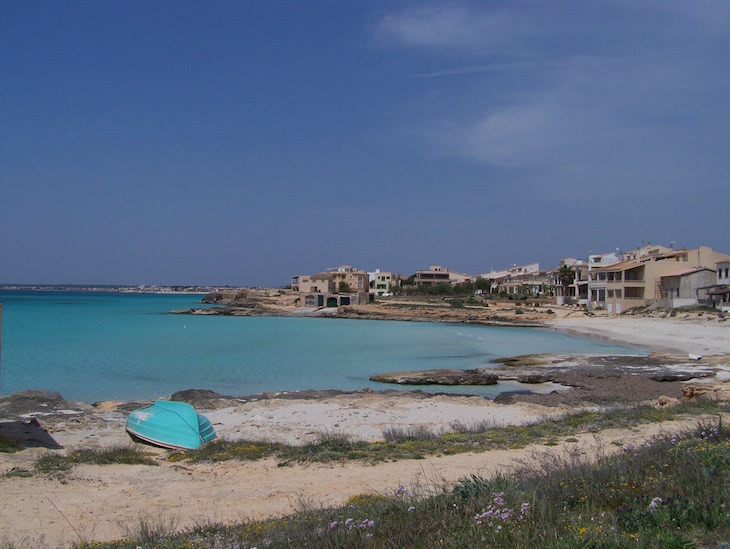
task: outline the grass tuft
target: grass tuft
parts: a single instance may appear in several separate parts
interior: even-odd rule
[[[58,453],[48,453],[38,458],[35,464],[36,471],[52,476],[62,477],[76,465],[85,464],[98,465],[121,464],[157,465],[153,458],[147,453],[134,447],[124,446],[113,446],[108,448],[94,449],[87,449],[71,452],[65,455]]]

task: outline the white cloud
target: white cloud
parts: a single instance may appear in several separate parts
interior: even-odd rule
[[[520,29],[508,13],[496,10],[488,12],[478,12],[464,5],[450,3],[445,5],[437,5],[415,8],[387,15],[379,23],[376,30],[376,37],[383,41],[389,41],[415,48],[442,48],[483,52],[492,49],[503,49],[506,37],[514,37],[515,31]]]

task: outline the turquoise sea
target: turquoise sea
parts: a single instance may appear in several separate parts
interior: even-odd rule
[[[105,400],[154,399],[188,388],[208,389],[227,395],[251,395],[263,392],[315,389],[338,389],[342,390],[404,388],[368,381],[372,374],[393,371],[485,367],[496,357],[532,353],[604,353],[645,354],[641,350],[541,329],[498,327],[456,324],[332,319],[328,318],[196,316],[169,314],[174,310],[200,306],[201,295],[177,295],[0,291],[0,302],[3,306],[0,364],[0,393],[4,395],[27,389],[45,389],[61,393],[66,399],[90,402]],[[493,396],[504,391],[521,389],[515,384],[501,384],[493,387],[452,389],[421,387],[430,391],[447,391]]]

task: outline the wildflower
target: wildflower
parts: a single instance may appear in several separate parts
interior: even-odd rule
[[[414,506],[410,506],[408,509],[409,512],[411,512],[415,510],[415,507]]]
[[[334,521],[330,524],[330,529],[332,529],[336,527],[338,523],[338,521],[336,520]]]
[[[349,529],[352,529],[352,524],[354,523],[354,519],[353,518],[349,518],[345,521],[344,525]]]
[[[649,505],[649,509],[656,509],[662,502],[663,504],[663,499],[660,497],[656,497],[654,498],[653,498]]]
[[[367,535],[366,533],[365,539],[369,539],[373,537],[373,534],[372,533],[368,533]]]

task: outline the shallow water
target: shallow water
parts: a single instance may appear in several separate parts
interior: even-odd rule
[[[67,399],[84,401],[150,399],[168,396],[176,391],[193,388],[208,389],[228,395],[249,395],[262,392],[325,389],[355,390],[367,387],[378,390],[388,388],[415,389],[368,381],[370,376],[378,373],[445,368],[465,369],[489,366],[493,358],[531,353],[594,353],[645,354],[642,350],[544,329],[499,327],[456,324],[289,317],[238,317],[173,315],[170,311],[199,306],[200,295],[173,295],[53,292],[0,292],[0,301],[3,305],[0,394],[8,394],[26,389],[46,389],[59,392]],[[500,384],[496,386],[453,388],[419,387],[425,390],[491,395],[522,388],[517,384]]]

